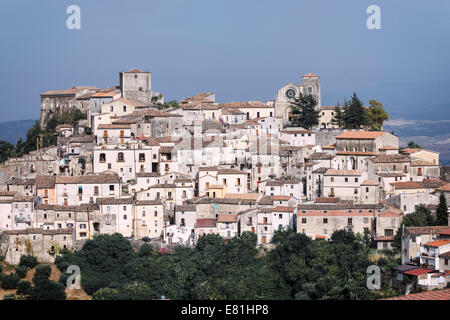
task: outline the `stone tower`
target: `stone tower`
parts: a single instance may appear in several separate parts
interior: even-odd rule
[[[309,73],[301,77],[301,83],[299,86],[301,89],[303,94],[305,95],[310,94],[316,97],[317,101],[317,105],[316,108],[319,109],[321,105],[321,91],[319,81],[319,76],[316,75],[311,73]]]
[[[125,72],[120,72],[120,85],[122,98],[138,101],[146,103],[151,103],[152,98],[151,83],[151,72],[145,72],[135,68],[129,71]]]

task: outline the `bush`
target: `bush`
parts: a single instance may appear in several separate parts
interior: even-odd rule
[[[17,266],[15,269],[16,274],[22,279],[26,277],[28,269],[26,266],[22,265],[23,266]]]
[[[2,279],[1,286],[4,290],[16,289],[17,287],[17,285],[20,280],[19,276],[17,274],[13,273],[12,273],[8,275],[3,275]]]
[[[31,269],[38,265],[38,262],[36,257],[29,255],[22,255],[20,259],[20,261],[19,265],[21,266],[25,266]]]
[[[33,278],[34,286],[31,293],[30,300],[66,300],[65,287],[61,283],[46,279],[42,277]]]
[[[140,247],[139,252],[139,256],[142,257],[151,256],[153,253],[153,247],[149,244],[144,244]]]
[[[3,269],[3,265],[0,264],[0,273],[2,273]]]
[[[17,292],[15,293],[22,295],[30,295],[32,294],[32,290],[31,283],[28,281],[24,280],[20,280],[17,285]]]
[[[34,282],[34,278],[43,278],[47,279],[50,277],[51,273],[51,266],[47,264],[41,264],[37,265],[35,273],[33,280]]]
[[[13,294],[7,294],[9,295],[5,295],[3,298],[3,300],[16,300],[16,296]]]

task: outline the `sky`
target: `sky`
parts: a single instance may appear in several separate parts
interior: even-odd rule
[[[0,90],[3,106],[1,121],[40,118],[40,93],[50,90],[71,88],[76,85],[94,85],[101,88],[119,84],[119,73],[136,67],[152,73],[152,89],[165,94],[166,100],[179,100],[200,92],[215,92],[217,102],[261,100],[273,99],[278,89],[290,82],[298,84],[302,75],[311,72],[319,75],[322,91],[322,105],[333,105],[356,93],[366,105],[371,98],[382,102],[392,118],[441,120],[449,119],[450,63],[450,0],[417,1],[365,0],[326,1],[322,0],[113,0],[41,0],[37,1],[3,0],[0,10],[0,75]],[[381,30],[369,30],[365,24],[369,15],[366,11],[369,5],[379,5],[381,12]],[[65,26],[69,15],[65,10],[71,5],[78,5],[81,10],[81,30],[70,30]]]

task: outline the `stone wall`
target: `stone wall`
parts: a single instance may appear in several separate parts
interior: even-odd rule
[[[322,146],[332,144],[336,142],[336,137],[342,133],[346,131],[347,130],[333,129],[322,129],[316,131],[316,144]]]

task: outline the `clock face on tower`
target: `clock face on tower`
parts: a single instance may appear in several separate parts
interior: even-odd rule
[[[295,98],[296,93],[294,89],[290,88],[287,90],[286,90],[285,94],[288,99],[291,100]]]

